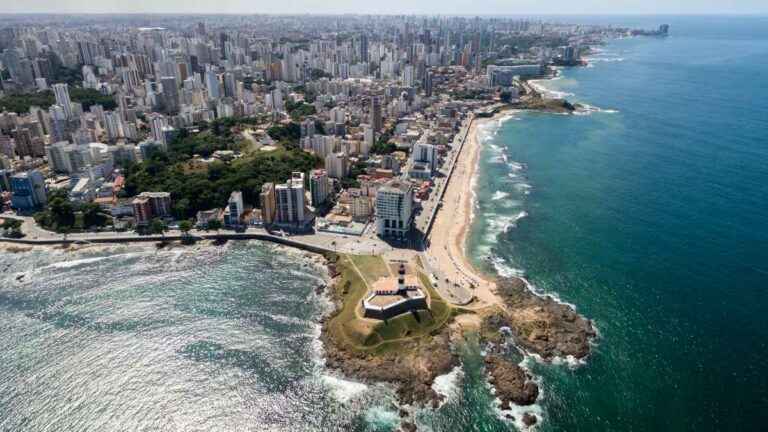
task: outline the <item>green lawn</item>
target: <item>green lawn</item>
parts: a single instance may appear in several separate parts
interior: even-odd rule
[[[377,256],[353,255],[347,255],[355,264],[360,271],[364,276],[369,285],[373,284],[375,282],[380,278],[390,276],[386,262],[381,257]]]

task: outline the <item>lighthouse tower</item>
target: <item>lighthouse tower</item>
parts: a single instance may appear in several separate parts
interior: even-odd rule
[[[404,264],[401,263],[398,270],[398,292],[403,292],[406,290],[405,279],[405,268]]]

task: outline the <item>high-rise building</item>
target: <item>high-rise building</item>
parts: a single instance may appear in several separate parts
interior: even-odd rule
[[[372,127],[368,125],[364,125],[363,130],[363,141],[360,150],[360,155],[368,156],[375,143],[375,132]]]
[[[412,156],[414,162],[419,162],[426,163],[433,175],[438,167],[438,151],[436,146],[421,140],[413,145]]]
[[[403,69],[403,85],[406,87],[413,87],[415,82],[415,71],[413,65],[408,64]]]
[[[177,113],[179,110],[179,94],[177,86],[177,82],[175,76],[161,76],[161,82],[163,93],[163,101],[166,112],[171,113]]]
[[[360,37],[360,61],[364,63],[368,62],[369,56],[369,49],[368,36],[365,34],[361,34]]]
[[[301,122],[300,127],[300,136],[303,138],[307,137],[312,138],[315,134],[315,120],[312,118],[307,118]]]
[[[21,59],[19,52],[16,48],[10,48],[3,51],[2,62],[8,71],[12,80],[21,82],[22,69],[20,63]]]
[[[304,174],[300,172],[294,172],[291,177],[286,183],[275,186],[276,200],[276,223],[297,225],[305,222],[305,201]]]
[[[132,201],[133,212],[134,216],[134,220],[136,225],[147,225],[152,218],[152,214],[150,202],[148,197],[139,196]]]
[[[208,96],[210,100],[218,100],[221,96],[220,83],[217,75],[213,69],[207,69],[205,73],[205,81],[206,87],[208,91]]]
[[[224,86],[224,93],[226,97],[236,98],[237,94],[237,85],[236,87],[237,82],[234,73],[230,72],[225,72],[223,76]]]
[[[120,118],[119,114],[113,111],[108,111],[104,113],[105,119],[105,126],[107,133],[108,139],[113,142],[125,137],[122,119]]]
[[[108,150],[112,156],[113,163],[124,166],[136,162],[137,158],[136,153],[137,150],[135,145],[129,144],[120,143],[109,147]]]
[[[344,153],[338,152],[340,153],[332,153],[327,155],[325,159],[325,168],[329,177],[339,179],[345,178],[348,174],[348,157]]]
[[[43,175],[37,170],[30,171],[16,174],[11,177],[10,185],[12,192],[11,204],[13,208],[23,211],[28,211],[37,209],[43,206],[47,203],[47,198],[45,184]]]
[[[173,139],[176,135],[176,129],[168,125],[167,119],[160,114],[155,113],[155,114],[150,115],[149,119],[151,135],[152,140],[161,145],[163,151],[167,151],[167,146]]]
[[[425,93],[426,97],[431,97],[433,93],[433,75],[431,71],[428,70],[425,72],[423,85]]]
[[[375,132],[380,132],[383,127],[382,110],[380,98],[378,96],[374,96],[371,98],[370,121],[371,126]]]
[[[58,105],[63,109],[67,119],[72,118],[73,114],[72,109],[72,105],[68,89],[68,84],[64,83],[56,83],[58,84],[53,84],[52,88],[54,93],[56,105]]]
[[[70,174],[79,172],[85,169],[87,166],[92,164],[92,155],[88,145],[81,145],[71,144],[65,141],[61,141],[48,146],[46,150],[49,166],[53,172]]]
[[[171,216],[171,198],[169,192],[143,192],[134,199],[132,203],[134,210],[134,218],[137,225],[142,225],[147,223],[154,218],[165,218]]]
[[[349,189],[350,201],[350,212],[353,219],[357,221],[366,221],[369,219],[372,212],[371,199],[369,196],[363,194],[360,189]]]
[[[313,170],[310,174],[310,185],[311,205],[316,208],[326,203],[331,192],[331,186],[326,170]]]
[[[402,239],[407,236],[411,228],[413,221],[413,186],[410,182],[399,180],[392,180],[377,190],[376,199],[376,228],[377,234],[381,237],[388,237]]]
[[[11,137],[1,134],[0,135],[0,154],[7,156],[9,158],[15,157],[15,140]]]
[[[275,185],[272,183],[266,183],[262,185],[261,193],[259,197],[263,223],[266,225],[270,225],[274,223],[276,215],[276,196]]]
[[[241,218],[244,212],[243,192],[239,191],[233,191],[230,196],[228,201],[227,210],[225,216],[225,223],[230,226],[236,226],[241,224]]]

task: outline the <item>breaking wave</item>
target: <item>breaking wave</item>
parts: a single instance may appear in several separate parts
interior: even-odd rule
[[[500,200],[506,198],[507,198],[511,195],[507,192],[501,191],[496,191],[491,198],[493,200]]]

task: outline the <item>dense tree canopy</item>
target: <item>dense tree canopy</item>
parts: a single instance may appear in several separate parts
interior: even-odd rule
[[[270,127],[267,131],[268,135],[274,140],[278,142],[283,148],[290,149],[299,149],[299,142],[301,135],[301,129],[298,123],[292,122],[287,125],[277,125]]]
[[[0,110],[6,110],[11,112],[22,113],[28,112],[31,106],[37,106],[46,109],[55,103],[55,98],[52,91],[48,90],[42,92],[10,95],[0,98]],[[116,108],[117,104],[112,96],[104,95],[95,90],[75,87],[70,87],[69,90],[71,101],[82,103],[84,111],[88,109],[93,105],[99,104],[103,106],[105,110],[111,110]]]
[[[98,204],[90,203],[75,203],[70,201],[66,192],[62,191],[55,191],[50,194],[48,204],[45,210],[34,215],[36,222],[46,229],[58,232],[65,232],[80,231],[95,227],[101,227],[107,225],[111,220],[109,216],[103,213]]]
[[[299,121],[303,118],[307,116],[313,115],[317,112],[314,106],[310,104],[302,102],[297,102],[295,103],[290,101],[286,103],[286,109],[291,117],[295,121]]]
[[[207,158],[211,156],[215,151],[222,150],[227,150],[240,151],[242,138],[233,139],[226,134],[217,135],[213,130],[192,134],[189,133],[185,130],[181,130],[178,136],[169,143],[169,154],[168,156],[171,160],[180,161],[186,160],[197,154]]]
[[[210,163],[205,171],[187,172],[183,162],[173,160],[164,155],[157,155],[147,161],[127,167],[125,190],[129,197],[144,191],[170,191],[173,202],[173,213],[176,218],[183,219],[194,217],[198,211],[225,206],[232,191],[241,190],[247,203],[258,206],[258,198],[262,185],[267,182],[283,182],[288,179],[293,171],[307,172],[317,166],[319,160],[314,156],[303,151],[282,149],[270,152],[259,152],[252,156],[236,160],[232,163],[214,162]]]

